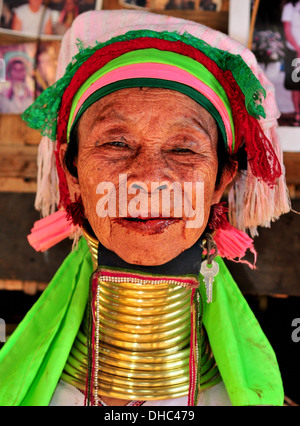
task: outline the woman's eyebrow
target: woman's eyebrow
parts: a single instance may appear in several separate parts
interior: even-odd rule
[[[131,121],[128,115],[123,115],[115,108],[115,104],[116,103],[112,102],[102,107],[100,112],[96,116],[91,126],[91,132],[99,123],[110,122],[118,122],[127,123],[131,122]],[[185,115],[179,120],[174,122],[172,127],[188,126],[192,126],[209,138],[210,142],[212,140],[212,136],[208,128],[210,126],[205,125],[205,121],[189,115]]]
[[[100,121],[101,122],[108,120],[116,120],[124,122],[124,121],[128,121],[128,117],[127,116],[123,116],[120,112],[115,109],[115,105],[114,103],[110,103],[101,109],[101,111],[96,117],[92,126],[96,123]]]
[[[203,122],[200,120],[194,117],[190,116],[184,116],[182,121],[178,121],[174,122],[174,128],[175,126],[177,127],[181,125],[186,126],[190,126],[192,125],[198,131],[199,131],[209,138],[210,141],[212,138],[212,136],[208,128],[210,126],[205,126]]]
[[[204,122],[198,119],[194,117],[192,117],[191,120],[194,125],[195,125],[211,139],[211,133],[209,131],[209,127],[211,126],[204,126],[204,123],[206,124],[205,120]]]

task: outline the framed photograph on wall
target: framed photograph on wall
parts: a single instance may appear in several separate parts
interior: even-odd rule
[[[0,85],[0,114],[21,114],[25,109],[31,105],[35,97],[34,62],[35,64],[36,47],[36,43],[24,43],[19,45],[0,46],[0,57],[5,65],[6,69],[5,74],[5,78]]]
[[[34,77],[35,83],[35,98],[41,94],[47,88],[55,83],[56,79],[56,73],[57,67],[58,57],[60,46],[60,41],[46,41],[40,43],[37,48],[35,59]]]
[[[149,8],[149,0],[119,0],[120,7],[121,6],[122,6],[126,8],[135,9],[141,9],[148,10]]]
[[[252,50],[261,66],[268,78],[274,85],[277,104],[281,115],[278,121],[280,126],[278,130],[283,146],[284,150],[296,152],[300,151],[300,0],[260,0],[257,12],[253,35],[252,46]]]
[[[275,88],[275,93],[276,99],[280,113],[278,132],[284,152],[300,152],[300,126],[297,121],[296,108],[293,102],[293,96],[292,91],[285,87],[286,73],[290,71],[290,79],[300,77],[300,60],[295,60],[295,66],[289,71],[293,59],[288,62],[286,56],[286,38],[284,30],[284,20],[287,19],[284,10],[285,6],[295,12],[293,3],[300,4],[300,2],[294,2],[286,0],[230,0],[229,23],[229,35],[251,48],[257,59],[260,65]],[[253,37],[251,36],[250,23],[254,16]],[[300,13],[292,13],[293,18],[297,18]],[[300,92],[300,80],[296,82]]]
[[[221,11],[222,7],[223,0],[119,0],[120,5],[131,8],[137,8],[135,9],[145,8],[151,10],[184,10],[205,11],[209,11],[216,12]]]
[[[55,83],[58,56],[60,45],[60,41],[48,41],[39,43],[26,43],[6,45],[0,45],[0,58],[5,67],[4,79],[2,81],[0,87],[0,114],[22,114],[27,107],[46,89],[50,86]]]
[[[272,0],[272,8],[270,0],[265,0],[260,2],[257,15],[252,44],[252,50],[268,78],[275,85],[277,103],[281,114],[279,125],[288,126],[300,127],[300,74],[298,56],[300,59],[300,1],[290,1]],[[298,53],[296,49],[298,45]]]
[[[2,8],[0,12],[0,28],[1,32],[10,32],[27,37],[61,38],[63,35],[72,24],[73,20],[80,14],[87,11],[97,9],[101,9],[102,4],[102,0],[8,0],[0,0],[2,3]]]

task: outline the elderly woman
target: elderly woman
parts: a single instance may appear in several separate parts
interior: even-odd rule
[[[277,112],[272,88],[258,68],[254,56],[242,46],[225,35],[188,21],[136,11],[103,11],[84,14],[78,17],[62,42],[57,83],[43,93],[24,115],[24,119],[43,134],[39,155],[39,185],[36,206],[45,217],[34,228],[29,240],[36,249],[43,251],[72,233],[77,246],[67,258],[41,297],[0,352],[0,405],[282,405],[284,396],[281,378],[275,355],[255,318],[229,273],[221,257],[241,261],[248,248],[255,253],[251,239],[244,231],[248,228],[253,236],[258,225],[266,226],[289,209],[280,149],[275,131]],[[219,201],[229,183],[229,224],[226,207]]]

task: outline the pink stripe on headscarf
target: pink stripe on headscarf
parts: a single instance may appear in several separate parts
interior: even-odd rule
[[[233,138],[229,116],[225,106],[222,100],[210,87],[188,72],[175,66],[156,63],[142,63],[138,64],[126,65],[111,71],[101,77],[88,88],[81,97],[77,105],[74,113],[71,119],[71,127],[81,106],[93,93],[109,84],[122,80],[137,78],[147,78],[162,79],[181,83],[191,87],[206,97],[215,107],[219,112],[224,124],[227,136],[228,147],[231,151]]]

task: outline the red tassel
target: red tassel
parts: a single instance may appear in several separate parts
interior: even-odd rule
[[[209,219],[207,227],[209,228],[210,232],[217,231],[213,237],[218,249],[218,255],[232,261],[243,263],[247,264],[252,270],[256,268],[257,253],[254,248],[253,241],[246,233],[234,227],[228,222],[227,215],[228,208],[226,207],[224,202],[212,205]],[[249,249],[254,255],[254,262],[253,264],[243,259]]]
[[[88,342],[87,341],[88,349],[88,367],[86,380],[85,401],[85,405],[95,406],[94,389],[95,371],[98,367],[95,362],[96,346],[95,342],[96,328],[96,298],[98,283],[98,275],[96,271],[92,276],[90,280],[89,301],[89,319]]]
[[[194,301],[195,289],[193,289],[191,293],[191,326],[190,347],[189,370],[190,379],[189,380],[188,404],[188,406],[194,406],[195,391],[196,385],[196,380],[197,374],[196,370],[195,347],[195,339],[196,335],[195,328],[195,322],[193,305]]]
[[[256,251],[253,244],[253,240],[244,232],[238,229],[227,223],[227,225],[217,230],[215,235],[214,240],[218,248],[218,253],[221,257],[225,257],[229,260],[241,263],[245,263],[252,269],[256,269],[257,252]],[[247,250],[249,250],[253,253],[254,257],[254,263],[252,264],[248,261],[244,260],[243,258],[246,254]]]

